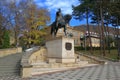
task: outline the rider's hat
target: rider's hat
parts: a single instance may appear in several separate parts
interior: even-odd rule
[[[61,9],[59,7],[58,11],[61,12]]]

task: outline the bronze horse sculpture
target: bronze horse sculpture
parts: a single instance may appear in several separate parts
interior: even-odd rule
[[[65,37],[66,35],[67,37],[66,28],[66,24],[68,24],[72,17],[70,16],[72,15],[67,14],[64,16],[61,15],[61,10],[59,9],[57,13],[56,11],[56,19],[51,25],[51,34],[52,36],[53,32],[55,37],[59,28],[64,28]]]

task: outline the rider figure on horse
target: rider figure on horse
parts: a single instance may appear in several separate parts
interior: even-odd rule
[[[61,9],[58,9],[57,13],[56,11],[56,25],[57,27],[61,27],[61,25],[65,25],[65,21],[61,12]]]

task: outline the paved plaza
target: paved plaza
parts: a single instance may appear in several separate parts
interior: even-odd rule
[[[108,64],[95,66],[88,67],[75,69],[66,71],[59,72],[48,74],[33,76],[32,78],[26,79],[22,79],[18,76],[11,75],[11,76],[4,77],[0,77],[0,80],[120,80],[120,62],[108,62]]]
[[[120,80],[120,65],[117,61],[117,63],[109,62],[108,64],[104,65],[95,66],[91,67],[81,68],[73,70],[66,71],[64,72],[60,72],[51,74],[47,74],[39,76],[32,77],[30,80]]]

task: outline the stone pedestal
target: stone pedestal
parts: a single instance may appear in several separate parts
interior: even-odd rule
[[[48,56],[48,61],[52,62],[50,61],[52,61],[60,63],[74,63],[75,62],[74,49],[74,39],[70,38],[62,37],[57,37],[59,38],[55,38],[51,40],[49,40],[46,42],[47,52],[48,50],[48,54],[47,58]]]

